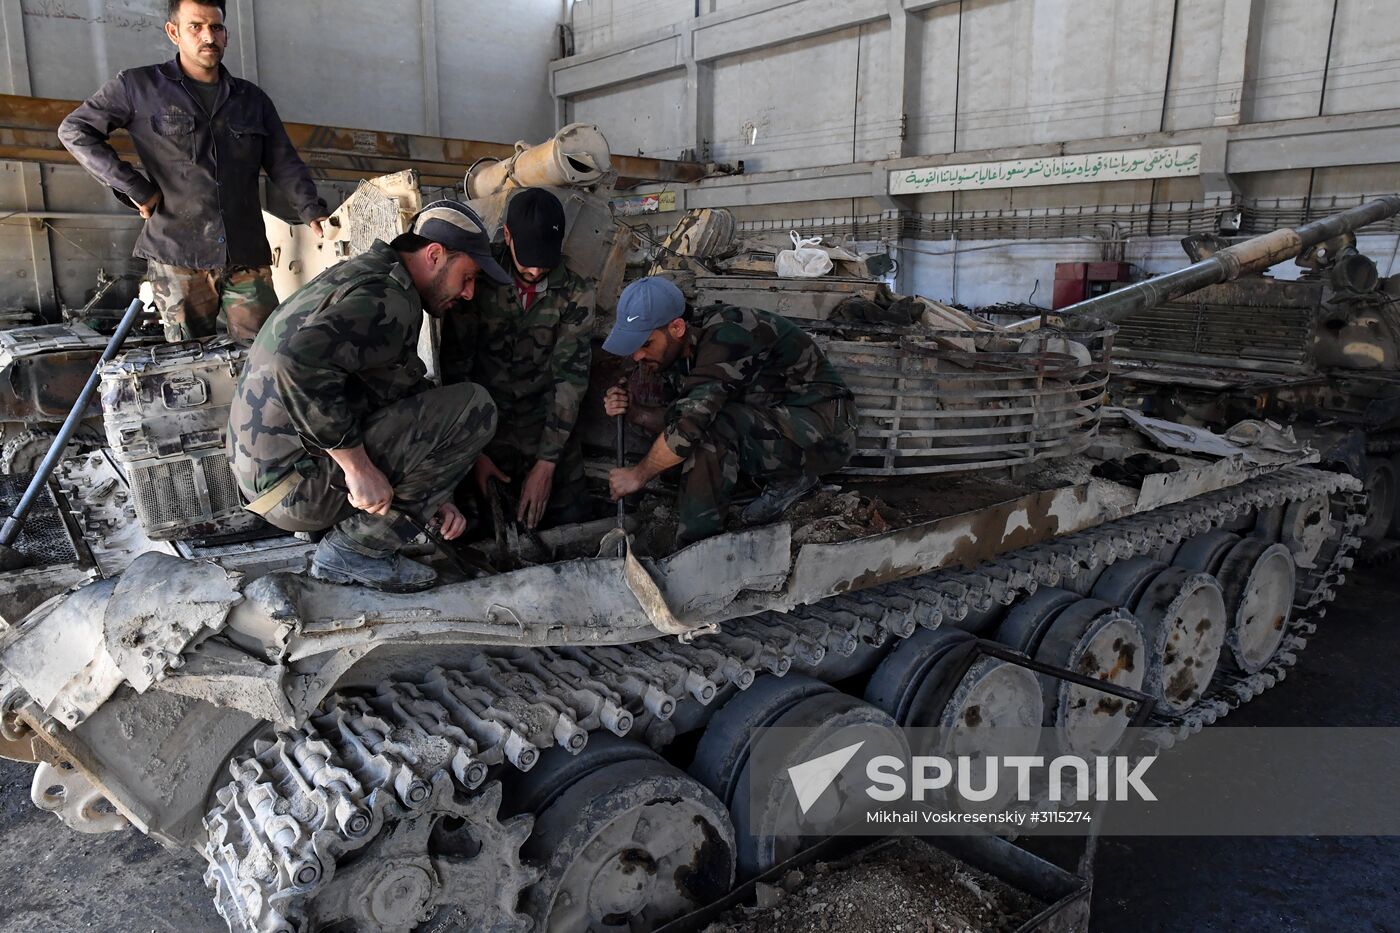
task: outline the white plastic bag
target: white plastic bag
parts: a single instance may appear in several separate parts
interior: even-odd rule
[[[824,249],[820,248],[821,238],[800,239],[796,231],[789,231],[794,246],[793,250],[781,250],[777,255],[775,264],[777,275],[783,278],[803,278],[824,276],[833,269],[833,261]]]

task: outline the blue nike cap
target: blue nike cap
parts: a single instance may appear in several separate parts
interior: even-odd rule
[[[646,342],[653,331],[662,328],[683,315],[685,308],[685,298],[680,289],[670,280],[659,276],[651,276],[634,281],[622,291],[618,304],[616,321],[602,348],[607,352],[622,357],[631,356]]]

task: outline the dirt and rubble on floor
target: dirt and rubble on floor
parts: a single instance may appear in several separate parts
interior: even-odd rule
[[[844,491],[838,488],[823,490],[794,506],[784,518],[793,527],[792,542],[795,547],[810,543],[832,543],[881,534],[910,524],[904,515],[877,496],[863,494],[858,490]]]
[[[810,933],[815,930],[839,930],[843,933],[996,933],[1013,930],[1044,908],[1040,902],[916,839],[903,839],[842,861],[818,863],[788,872],[775,884],[758,883],[756,906],[739,906],[705,929],[704,933]]]

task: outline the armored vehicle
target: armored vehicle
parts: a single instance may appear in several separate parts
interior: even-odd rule
[[[1396,457],[1400,447],[1400,276],[1380,278],[1375,262],[1357,251],[1355,232],[1346,232],[1309,248],[1295,259],[1303,274],[1294,281],[1255,275],[1212,286],[1121,318],[1115,354],[1119,371],[1114,380],[1115,401],[1160,417],[1223,430],[1243,419],[1266,419],[1287,427],[1320,451],[1323,461],[1363,478],[1369,499],[1363,539],[1375,546],[1394,530],[1400,501],[1400,477]],[[1193,258],[1218,246],[1210,237],[1193,236],[1182,241]]]
[[[715,900],[821,837],[780,835],[748,799],[753,728],[802,724],[820,735],[866,723],[944,725],[970,744],[998,725],[1047,726],[1058,748],[1110,749],[1135,708],[1105,701],[1095,683],[1153,700],[1153,723],[1167,739],[1188,736],[1284,678],[1345,576],[1365,513],[1359,481],[1319,466],[1317,452],[1258,433],[1235,441],[1104,407],[1114,326],[1093,317],[1093,301],[1027,331],[813,324],[858,396],[860,450],[851,470],[779,523],[730,531],[673,553],[641,542],[665,522],[666,496],[657,494],[628,513],[637,548],[595,556],[611,520],[546,531],[503,572],[487,573],[497,553],[431,555],[445,582],[427,593],[396,595],[322,583],[304,572],[311,544],[259,529],[229,496],[216,436],[244,350],[228,343],[129,351],[102,369],[104,448],[64,462],[16,543],[29,565],[0,575],[0,755],[36,765],[32,798],[80,833],[137,829],[167,845],[199,851],[216,906],[232,930],[650,930]],[[1400,211],[1393,197],[1318,223],[1235,246],[1187,269],[1117,294],[1115,307],[1155,304],[1278,261],[1318,241]],[[2,476],[0,502],[17,499],[23,478]],[[1029,658],[1070,678],[1037,675],[1016,659]],[[624,253],[616,239],[598,254],[604,265]]]

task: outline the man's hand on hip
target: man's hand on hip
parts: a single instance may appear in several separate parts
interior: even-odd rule
[[[158,190],[149,200],[142,204],[137,205],[139,213],[144,220],[149,220],[155,213],[162,200],[162,194]]]
[[[542,518],[549,501],[556,464],[548,461],[541,460],[536,462],[526,477],[521,494],[517,516],[517,521],[523,522],[528,529],[534,530]]]

